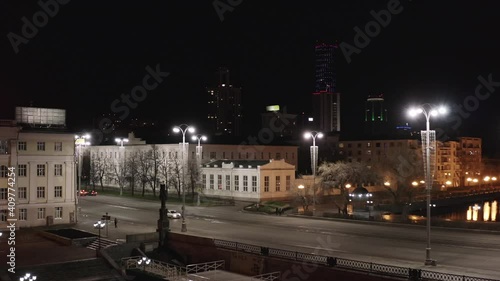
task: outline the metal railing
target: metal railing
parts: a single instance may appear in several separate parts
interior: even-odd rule
[[[145,271],[145,272],[163,277],[167,277],[167,279],[172,280],[181,280],[181,278],[186,276],[186,271],[184,268],[164,262],[159,261],[151,259],[149,264],[139,264],[139,261],[144,257],[140,256],[135,256],[122,259],[122,266],[126,269],[136,269]]]
[[[231,250],[249,252],[265,256],[274,257],[326,266],[376,274],[395,277],[406,278],[409,280],[422,281],[496,281],[500,281],[500,279],[491,279],[476,277],[457,275],[410,268],[360,261],[334,257],[325,256],[286,250],[265,247],[224,240],[214,239],[213,242],[216,247]],[[260,279],[263,280],[271,280],[269,279]]]
[[[186,273],[189,274],[195,274],[201,272],[211,271],[220,270],[224,270],[225,266],[225,262],[224,260],[221,260],[217,261],[204,263],[192,264],[186,266]]]

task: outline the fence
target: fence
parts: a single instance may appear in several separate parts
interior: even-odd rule
[[[257,254],[265,256],[281,258],[296,261],[316,264],[324,266],[353,270],[354,271],[365,272],[387,276],[403,278],[414,281],[500,281],[500,280],[466,276],[422,270],[396,266],[353,260],[341,258],[324,256],[286,250],[270,248],[254,245],[224,240],[214,239],[215,247]]]

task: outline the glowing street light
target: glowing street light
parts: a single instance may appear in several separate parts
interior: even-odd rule
[[[119,145],[120,145],[120,148],[124,148],[124,144],[123,146],[124,143],[128,143],[129,140],[126,138],[115,138],[115,142]]]
[[[201,167],[202,159],[202,150],[201,141],[206,141],[207,139],[207,137],[203,135],[199,134],[197,135],[193,135],[191,139],[198,142],[198,145],[196,146],[197,166],[197,167]],[[201,170],[198,174],[198,176],[197,181],[199,185],[199,189],[197,193],[197,206],[201,205],[200,204],[201,181]]]
[[[96,221],[98,222],[94,223],[94,228],[98,229],[98,247],[96,249],[96,257],[100,256],[99,255],[99,253],[101,246],[101,229],[105,227],[106,224],[105,223],[101,221]]]
[[[426,256],[425,265],[435,265],[438,263],[436,261],[431,259],[430,250],[431,252],[431,245],[430,247],[431,239],[430,231],[431,227],[431,192],[432,186],[430,152],[431,154],[430,139],[430,117],[436,117],[447,113],[447,109],[443,106],[439,107],[436,107],[430,104],[424,104],[418,107],[410,109],[408,112],[411,117],[415,117],[420,114],[424,115],[426,119],[426,138],[425,145],[426,165],[424,170],[426,178],[427,204],[427,239]]]
[[[173,133],[177,133],[181,132],[182,134],[182,150],[181,154],[182,156],[182,166],[181,170],[182,174],[182,190],[183,194],[182,215],[182,219],[181,232],[187,232],[187,227],[185,219],[185,171],[187,164],[187,157],[185,157],[185,148],[186,144],[185,137],[186,132],[193,133],[195,132],[195,128],[186,124],[182,124],[178,126],[173,127]]]
[[[303,136],[307,139],[312,138],[313,142],[313,144],[310,148],[311,158],[311,164],[313,176],[313,216],[315,215],[316,205],[316,196],[315,181],[317,162],[318,151],[318,147],[316,145],[316,137],[318,138],[322,138],[324,133],[312,131],[314,132],[306,132]]]
[[[151,259],[150,259],[146,257],[142,257],[142,259],[138,260],[137,263],[139,265],[143,265],[143,271],[146,271],[146,265],[149,265],[151,263]]]
[[[418,186],[419,183],[417,181],[413,181],[412,184],[414,186]]]
[[[75,202],[76,211],[78,212],[78,196],[81,189],[82,167],[82,147],[90,146],[91,145],[90,141],[91,137],[89,134],[84,134],[82,135],[75,135],[75,142],[77,157],[77,174],[78,176],[77,191]],[[78,214],[76,214],[75,219],[76,221],[78,218]]]
[[[37,280],[37,276],[31,275],[30,273],[26,273],[25,276],[22,277],[18,280],[23,281],[32,281]]]

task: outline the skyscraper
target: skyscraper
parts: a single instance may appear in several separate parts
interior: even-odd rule
[[[317,127],[317,129],[325,133],[340,131],[340,95],[336,89],[336,82],[334,66],[334,58],[335,50],[339,47],[335,44],[318,43],[315,47],[315,91],[313,94],[313,111],[314,121]]]
[[[388,134],[390,132],[387,132],[388,126],[387,109],[385,108],[383,94],[377,95],[369,95],[365,103],[365,134],[372,136],[380,136]]]
[[[241,88],[237,88],[230,84],[230,73],[228,69],[224,67],[220,67],[216,73],[217,77],[217,86],[207,88],[208,98],[208,120],[211,126],[212,133],[216,135],[235,136],[241,136],[241,121],[242,117],[241,104]]]

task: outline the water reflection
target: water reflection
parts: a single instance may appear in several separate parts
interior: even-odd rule
[[[478,204],[474,204],[473,206],[469,206],[467,212],[467,220],[477,221],[480,216],[480,212],[482,212],[482,221],[496,221],[497,211],[498,213],[497,206],[498,202],[496,200],[492,202],[491,203],[491,208],[490,206],[490,202],[485,202],[482,207]]]

